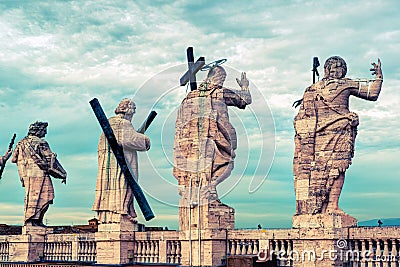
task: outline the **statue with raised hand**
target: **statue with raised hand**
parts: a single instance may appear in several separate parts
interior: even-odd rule
[[[12,162],[17,164],[19,174],[22,185],[25,189],[25,216],[24,225],[41,226],[45,226],[43,223],[43,218],[54,198],[54,189],[50,176],[57,178],[62,179],[62,183],[66,183],[66,178],[67,174],[57,159],[57,155],[51,151],[48,143],[43,139],[47,133],[48,122],[35,122],[29,126],[28,135],[18,142],[12,158]]]
[[[373,63],[371,70],[376,79],[356,80],[345,78],[347,70],[346,62],[340,57],[334,56],[327,59],[324,66],[324,78],[306,89],[303,98],[299,111],[294,121],[295,133],[294,178],[296,197],[296,214],[311,214],[326,213],[345,214],[338,206],[339,197],[343,186],[346,171],[352,162],[354,154],[354,146],[359,120],[357,114],[349,110],[349,97],[353,96],[371,101],[376,101],[380,93],[383,80],[380,59],[377,63]]]
[[[226,76],[226,72],[224,68],[220,66],[212,66],[209,70],[207,77],[199,86],[197,90],[193,90],[185,97],[180,106],[177,114],[174,151],[174,169],[173,173],[178,182],[181,195],[191,187],[201,187],[204,197],[210,199],[218,199],[216,188],[217,185],[229,177],[234,166],[235,150],[237,147],[237,139],[236,132],[229,120],[228,106],[236,107],[243,110],[252,101],[249,89],[249,82],[246,77],[246,73],[243,72],[240,80],[236,78],[241,90],[228,89],[223,86]]]

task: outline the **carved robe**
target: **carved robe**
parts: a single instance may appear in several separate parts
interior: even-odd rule
[[[12,161],[17,164],[19,174],[23,187],[25,187],[25,223],[29,220],[37,220],[42,221],[43,217],[49,206],[49,205],[53,203],[54,195],[54,190],[52,182],[48,172],[49,164],[51,158],[53,154],[47,142],[39,137],[31,135],[29,135],[17,143],[13,156]]]
[[[103,133],[100,138],[98,145],[98,173],[96,187],[96,195],[92,210],[98,212],[100,222],[120,222],[120,215],[126,215],[131,219],[137,217],[134,208],[134,196],[132,190],[129,186]],[[150,139],[143,134],[136,132],[130,121],[117,115],[109,119],[110,125],[118,142],[118,144],[122,146],[125,157],[126,163],[130,166],[134,176],[138,179],[138,166],[137,151],[147,151],[150,147]]]
[[[314,84],[306,89],[300,109],[294,121],[295,133],[294,174],[295,175],[296,209],[297,214],[312,214],[321,213],[328,200],[334,181],[338,178],[340,173],[344,173],[351,164],[354,153],[354,145],[357,132],[357,127],[359,123],[357,114],[348,110],[350,94],[367,100],[375,101],[380,93],[382,79],[377,79],[369,86],[363,85],[359,82],[345,78],[339,79],[323,80]]]
[[[174,175],[178,181],[179,185],[189,186],[191,177],[196,178],[202,177],[204,186],[211,184],[217,185],[229,176],[234,166],[235,150],[237,146],[237,139],[235,130],[229,121],[228,106],[233,106],[243,109],[251,102],[251,96],[249,91],[241,90],[232,90],[225,88],[205,88],[200,85],[200,90],[191,91],[182,102],[179,108],[177,116],[176,125],[174,149]]]

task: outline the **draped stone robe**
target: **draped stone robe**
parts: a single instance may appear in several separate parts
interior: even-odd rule
[[[243,109],[251,102],[251,96],[249,90],[233,90],[222,87],[205,90],[195,90],[190,92],[181,103],[177,115],[174,148],[174,174],[180,186],[189,186],[190,182],[190,178],[196,178],[192,181],[198,180],[201,176],[203,185],[213,184],[214,187],[228,177],[233,169],[235,154],[234,150],[237,148],[237,139],[235,130],[229,121],[228,106],[233,106]]]
[[[341,79],[332,79],[319,81],[306,89],[299,111],[294,121],[295,132],[295,149],[293,165],[296,197],[296,214],[312,214],[321,213],[328,200],[334,181],[350,167],[354,153],[354,145],[359,122],[357,114],[349,111],[349,99],[351,95],[367,100],[373,101],[377,100],[381,89],[382,79],[377,79],[367,86],[359,81],[345,78]]]
[[[98,173],[96,187],[96,195],[92,210],[97,211],[100,222],[120,222],[120,215],[125,215],[130,219],[137,217],[134,207],[134,196],[132,190],[129,186],[103,133],[100,138],[98,145]],[[109,119],[109,122],[119,145],[122,146],[126,162],[131,169],[137,180],[139,175],[138,166],[137,151],[147,151],[150,147],[150,141],[148,137],[143,134],[136,132],[130,121],[118,115]]]
[[[25,210],[24,215],[25,219],[25,223],[30,220],[35,220],[42,221],[43,217],[49,206],[49,205],[53,203],[54,195],[54,190],[52,182],[48,172],[48,164],[53,153],[46,141],[36,136],[29,135],[18,142],[14,151],[12,162],[17,164],[19,174],[23,187],[25,187]],[[40,163],[39,157],[45,161]],[[34,157],[36,153],[38,157]]]

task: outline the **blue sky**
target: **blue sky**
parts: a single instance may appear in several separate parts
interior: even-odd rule
[[[293,119],[297,111],[290,105],[302,96],[304,89],[312,82],[311,67],[313,57],[318,56],[322,64],[329,56],[340,55],[347,61],[349,78],[370,78],[370,63],[381,57],[384,77],[383,89],[377,103],[352,98],[349,108],[360,115],[360,124],[356,144],[356,155],[347,173],[340,204],[345,211],[360,220],[376,218],[400,217],[399,173],[400,143],[399,100],[400,94],[400,21],[398,17],[400,6],[397,0],[369,1],[204,1],[134,1],[118,0],[58,1],[16,1],[2,0],[0,4],[0,152],[5,151],[13,132],[19,140],[26,135],[29,124],[37,120],[49,121],[47,140],[68,173],[68,181],[66,186],[54,181],[56,197],[46,216],[49,225],[66,224],[84,224],[96,214],[90,210],[93,202],[97,169],[97,142],[101,131],[88,103],[94,96],[99,99],[109,117],[121,99],[125,97],[133,98],[137,105],[137,113],[133,120],[134,127],[139,127],[149,111],[154,108],[159,114],[147,133],[152,141],[151,151],[140,155],[140,180],[157,217],[146,225],[177,227],[177,208],[178,196],[171,163],[174,125],[176,110],[184,96],[186,88],[179,86],[179,78],[186,68],[186,48],[193,45],[196,57],[205,56],[207,62],[222,58],[227,58],[228,79],[227,86],[235,88],[234,78],[245,70],[251,83],[250,89],[253,94],[253,103],[245,111],[230,109],[231,119],[238,133],[239,143],[234,173],[218,188],[224,202],[236,209],[236,228],[256,227],[259,223],[266,227],[290,227],[295,208],[292,168],[293,144]],[[24,190],[20,184],[15,164],[8,163],[0,184],[0,223],[22,224]],[[198,80],[202,79],[206,73],[198,73]]]

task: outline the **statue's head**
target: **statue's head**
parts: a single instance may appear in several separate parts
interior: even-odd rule
[[[215,67],[210,69],[208,73],[207,78],[208,82],[213,86],[222,87],[226,77],[226,72],[223,67],[219,66],[217,66]]]
[[[47,128],[48,124],[47,122],[43,122],[35,121],[37,122],[33,123],[29,126],[28,135],[32,135],[36,136],[40,138],[44,137],[47,133]]]
[[[135,104],[131,99],[125,98],[119,104],[115,110],[115,114],[122,114],[124,118],[131,119],[132,119],[133,113],[134,115],[136,110],[136,106]]]
[[[325,61],[324,68],[324,79],[339,79],[344,78],[347,72],[347,67],[346,63],[343,58],[342,58],[338,56],[333,56],[329,58]]]

